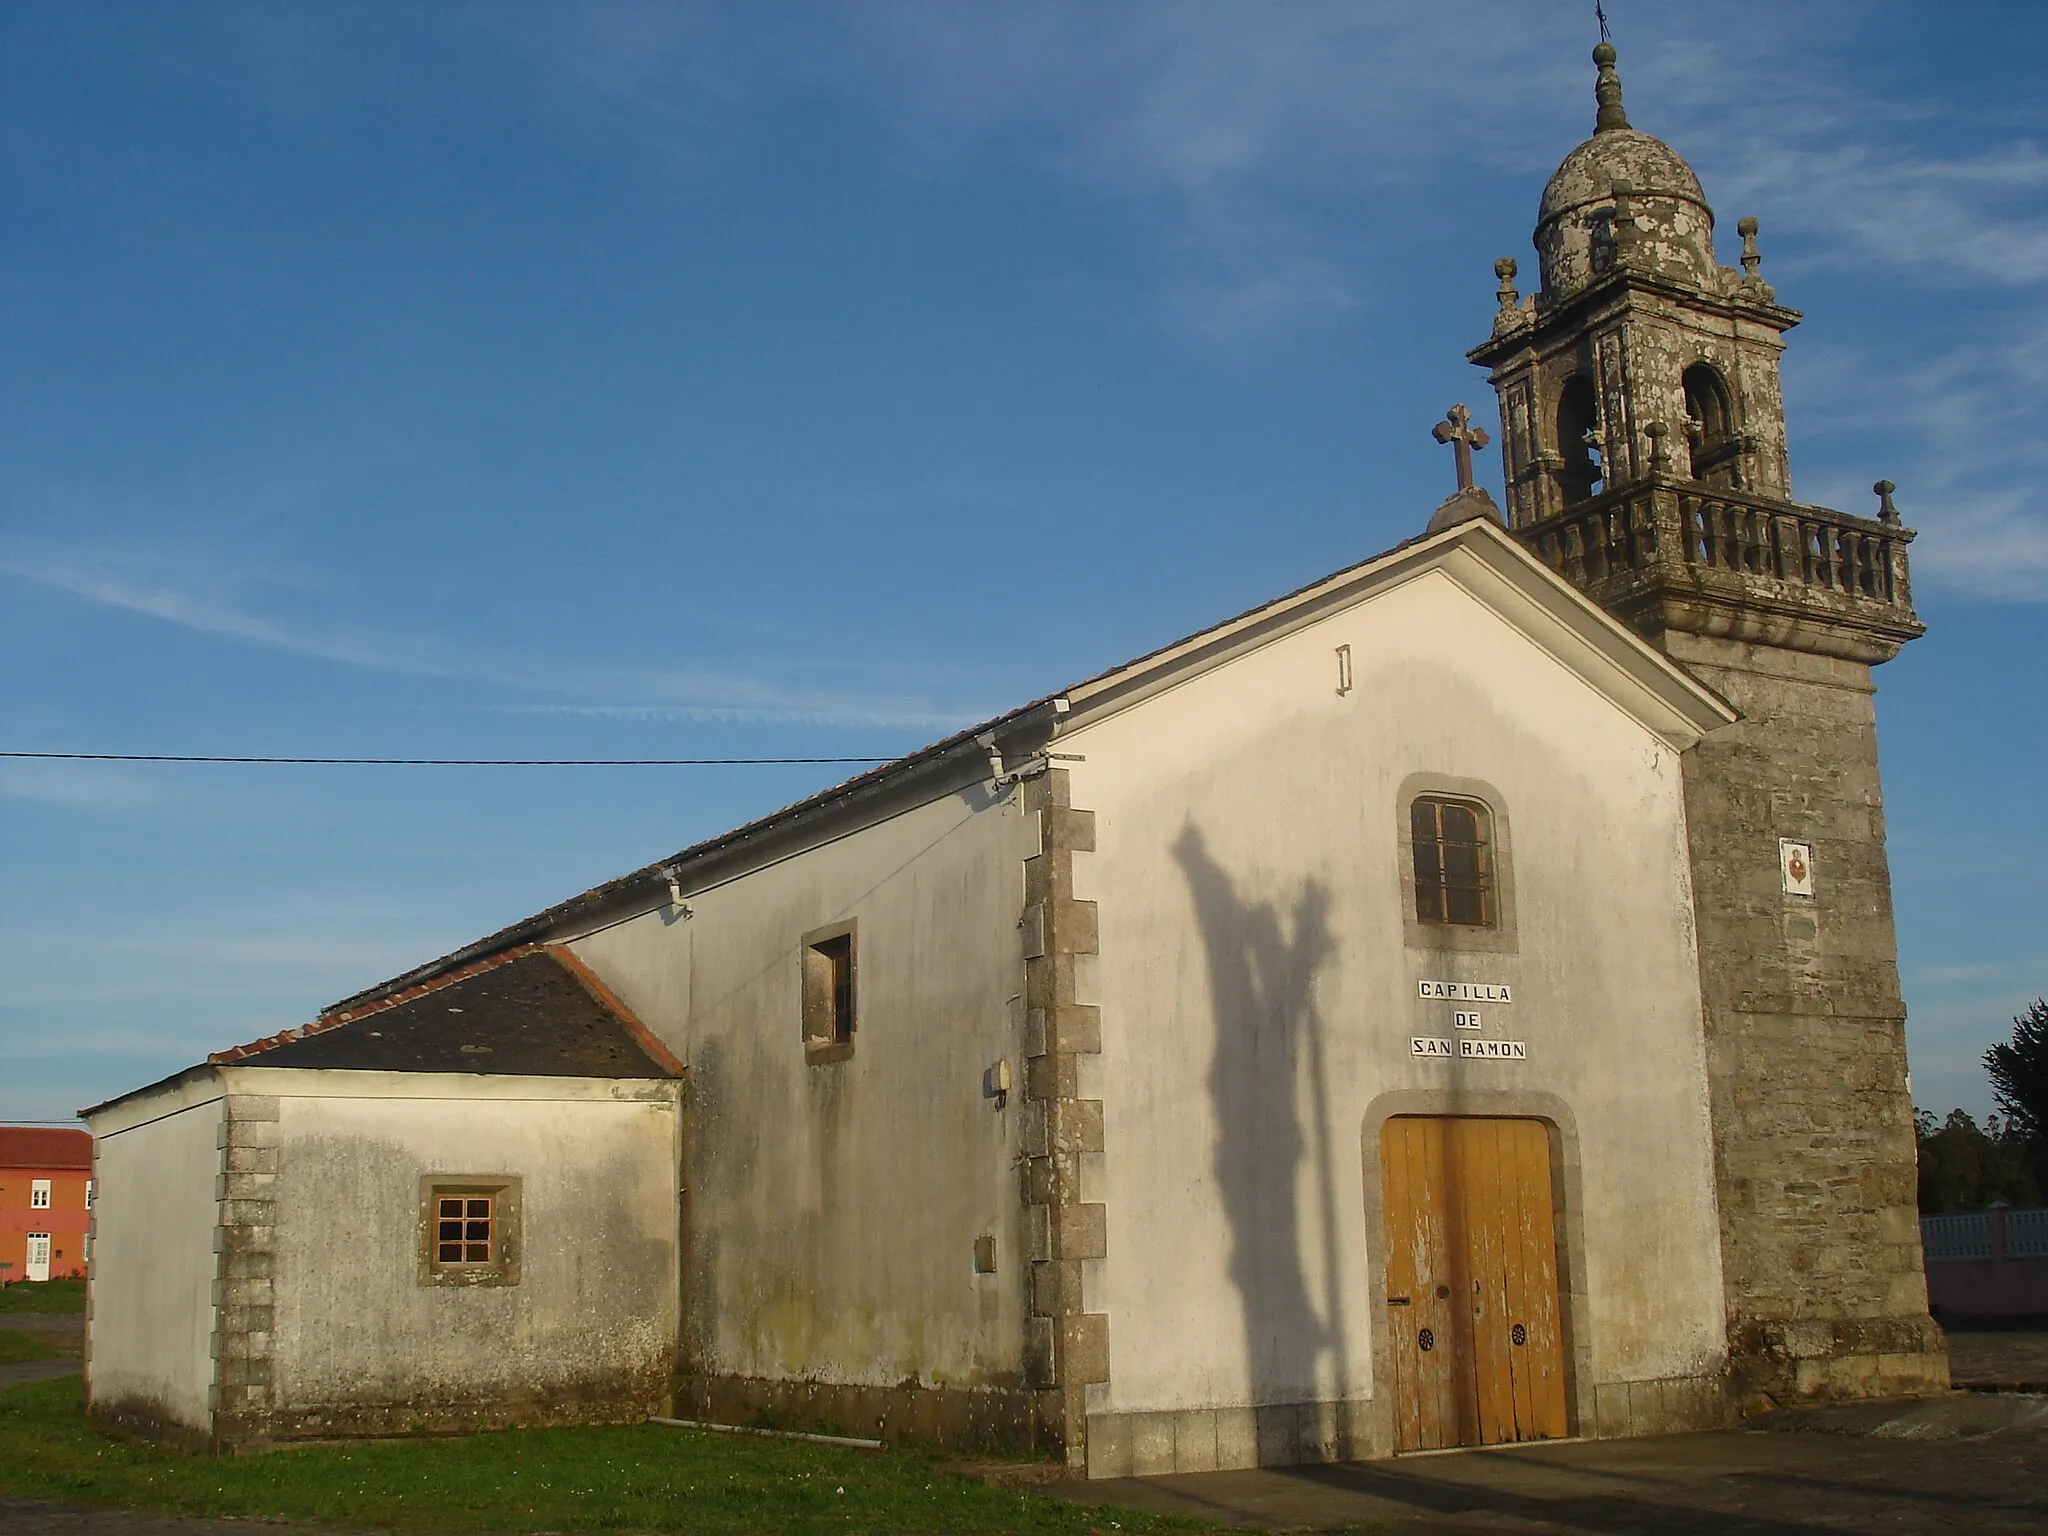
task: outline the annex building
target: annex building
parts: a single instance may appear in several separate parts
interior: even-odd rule
[[[1503,260],[1491,332],[1471,354],[1499,391],[1506,510],[1471,485],[1470,452],[1488,437],[1450,413],[1462,488],[1400,547],[589,892],[254,1043],[92,1110],[100,1191],[88,1363],[92,1409],[105,1421],[221,1449],[340,1434],[644,1416],[818,1423],[862,1435],[1044,1448],[1093,1475],[1281,1464],[1529,1438],[1632,1435],[1722,1423],[1772,1401],[1941,1390],[1947,1356],[1926,1307],[1870,670],[1919,633],[1890,485],[1869,518],[1793,500],[1777,362],[1796,315],[1764,281],[1749,220],[1736,267],[1717,261],[1714,216],[1685,160],[1626,121],[1612,48],[1601,45],[1597,125],[1542,193],[1533,294]]]

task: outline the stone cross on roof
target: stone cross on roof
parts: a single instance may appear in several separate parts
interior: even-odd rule
[[[1469,410],[1462,404],[1455,404],[1447,411],[1447,419],[1434,427],[1432,434],[1438,443],[1454,444],[1458,489],[1462,492],[1474,488],[1472,450],[1486,447],[1491,439],[1484,429],[1470,426]]]

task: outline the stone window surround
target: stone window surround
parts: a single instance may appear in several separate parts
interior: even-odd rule
[[[851,1059],[860,1024],[859,945],[857,920],[849,919],[809,930],[801,936],[798,954],[801,1007],[800,1016],[806,1065],[822,1065]],[[822,944],[844,937],[847,941],[851,977],[852,1017],[846,1039],[837,1038],[832,1028],[829,962],[818,950]]]
[[[418,1284],[435,1287],[516,1286],[520,1283],[522,1238],[521,1179],[515,1175],[427,1174],[420,1180]],[[441,1197],[486,1194],[493,1197],[493,1259],[489,1265],[438,1263],[435,1249],[437,1202]]]
[[[1399,853],[1397,861],[1405,944],[1410,949],[1437,952],[1519,954],[1511,829],[1503,794],[1484,780],[1427,772],[1409,774],[1401,783],[1393,807]],[[1438,797],[1471,801],[1483,807],[1489,817],[1495,911],[1493,924],[1485,927],[1420,921],[1417,911],[1411,808],[1417,798]]]

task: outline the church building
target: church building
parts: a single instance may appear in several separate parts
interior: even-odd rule
[[[1870,670],[1920,633],[1890,484],[1869,517],[1794,501],[1777,361],[1797,315],[1762,278],[1754,221],[1741,221],[1739,266],[1717,263],[1714,216],[1687,162],[1627,122],[1612,47],[1599,47],[1596,126],[1543,190],[1533,294],[1503,259],[1491,334],[1470,353],[1499,393],[1506,509],[1473,484],[1471,453],[1490,444],[1459,407],[1436,430],[1456,452],[1460,489],[1398,548],[583,894],[263,1039],[91,1110],[99,1180],[87,1391],[101,1421],[218,1450],[345,1435],[649,1417],[806,1425],[886,1439],[1041,1450],[1092,1476],[1290,1464],[1474,1444],[1713,1427],[1795,1401],[1945,1390],[1946,1346],[1927,1313]]]

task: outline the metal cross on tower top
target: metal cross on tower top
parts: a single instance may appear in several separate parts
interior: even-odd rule
[[[1467,491],[1474,487],[1472,450],[1486,447],[1491,439],[1484,429],[1470,426],[1469,410],[1462,404],[1455,404],[1447,411],[1447,419],[1434,427],[1432,434],[1438,443],[1454,444],[1458,491]]]

